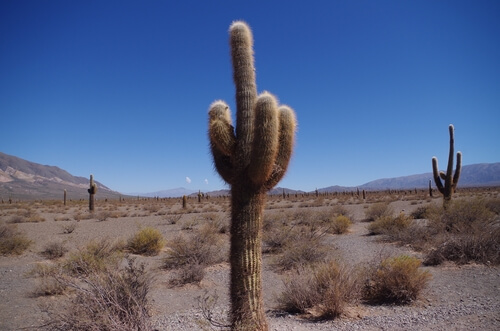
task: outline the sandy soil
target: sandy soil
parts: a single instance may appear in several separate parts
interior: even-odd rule
[[[39,280],[27,275],[35,264],[48,262],[40,253],[48,242],[61,241],[71,251],[85,246],[89,241],[102,238],[126,239],[133,235],[141,226],[151,226],[159,229],[167,240],[180,233],[188,233],[190,226],[199,227],[207,213],[227,215],[228,201],[220,199],[199,203],[192,198],[188,211],[182,211],[179,200],[164,202],[145,201],[114,203],[98,202],[96,215],[105,211],[110,215],[121,216],[116,218],[108,217],[104,222],[94,218],[75,221],[75,215],[85,215],[86,203],[75,203],[67,207],[37,203],[0,206],[0,220],[7,222],[12,216],[27,208],[37,211],[46,221],[37,223],[19,223],[16,227],[34,242],[28,251],[19,256],[0,256],[0,330],[35,329],[47,322],[48,316],[43,307],[58,302],[62,297],[34,296]],[[481,265],[471,265],[459,266],[449,263],[436,267],[426,267],[433,277],[422,298],[408,306],[372,306],[361,304],[349,308],[349,314],[333,321],[323,322],[313,322],[300,317],[281,313],[275,310],[275,299],[282,287],[282,276],[273,271],[270,265],[271,256],[265,255],[263,277],[265,304],[271,330],[400,330],[467,330],[471,329],[500,330],[500,268]],[[219,300],[216,309],[223,315],[228,308],[227,286],[229,278],[229,267],[226,262],[208,268],[204,280],[198,285],[189,285],[179,288],[168,287],[169,273],[160,268],[164,252],[157,256],[136,258],[148,265],[149,270],[157,275],[150,298],[152,321],[158,330],[186,330],[201,329],[205,323],[197,304],[197,298],[207,291],[212,294],[217,293]],[[383,256],[391,256],[403,253],[420,257],[419,253],[408,248],[382,242],[378,236],[367,236],[366,222],[361,222],[369,203],[351,199],[342,203],[351,213],[354,223],[347,235],[331,235],[328,239],[332,246],[332,253],[353,264],[369,263]],[[274,198],[268,201],[266,213],[297,210],[330,209],[337,201],[332,199],[321,199],[320,203],[309,197],[296,202]],[[402,197],[391,204],[395,211],[409,213],[416,208],[430,202],[417,197],[411,200]],[[75,230],[71,234],[64,233],[63,227],[71,223],[77,224]],[[181,212],[179,221],[171,225],[172,217]]]

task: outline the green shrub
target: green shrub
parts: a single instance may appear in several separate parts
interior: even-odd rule
[[[127,249],[131,252],[135,254],[146,255],[151,256],[156,255],[160,252],[164,245],[163,237],[159,230],[155,229],[151,227],[145,227],[140,230],[133,236],[129,240],[127,244]]]
[[[10,225],[0,224],[0,255],[20,255],[31,245],[32,241],[28,239],[21,233],[17,231],[15,225]]]
[[[427,285],[431,277],[430,272],[420,270],[421,261],[413,257],[404,255],[383,260],[371,275],[369,280],[364,289],[364,297],[367,301],[375,303],[383,303],[406,304],[417,299],[421,292]]]

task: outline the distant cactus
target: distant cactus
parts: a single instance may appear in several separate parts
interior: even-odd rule
[[[89,211],[93,212],[95,207],[95,194],[96,194],[98,189],[96,184],[95,184],[93,179],[93,175],[91,173],[90,178],[90,188],[88,189],[89,197]]]
[[[64,189],[64,196],[63,200],[64,202],[64,206],[66,206],[67,196],[67,191],[68,190]]]
[[[187,199],[186,195],[183,195],[182,200],[182,208],[185,209],[187,208]]]
[[[230,252],[231,276],[230,292],[231,304],[230,316],[232,329],[241,330],[267,330],[267,323],[263,307],[261,271],[262,267],[262,252],[261,247],[263,212],[267,192],[279,182],[286,172],[292,154],[296,124],[295,115],[292,109],[286,106],[279,106],[275,97],[266,91],[257,97],[253,52],[253,39],[251,31],[246,23],[239,21],[233,23],[230,28],[230,40],[233,69],[233,77],[236,89],[236,128],[233,127],[228,105],[222,101],[215,101],[209,108],[209,128],[210,146],[215,166],[219,174],[231,187],[231,229]]]
[[[453,173],[454,151],[454,127],[451,123],[449,126],[450,142],[448,164],[446,173],[442,171],[439,171],[438,162],[437,158],[433,156],[432,161],[433,175],[435,183],[439,191],[443,196],[443,205],[445,209],[450,201],[451,201],[452,195],[456,190],[457,185],[461,172],[462,156],[462,152],[457,152],[457,163],[454,176]],[[440,180],[442,179],[444,183]]]

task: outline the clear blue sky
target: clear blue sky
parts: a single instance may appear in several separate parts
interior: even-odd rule
[[[243,19],[251,26],[254,34],[258,91],[268,90],[295,109],[299,123],[295,150],[288,173],[278,186],[307,190],[334,185],[356,186],[375,179],[401,176],[431,171],[431,157],[438,156],[441,168],[445,168],[448,152],[448,124],[455,124],[455,148],[462,151],[464,164],[500,162],[500,1],[355,1],[150,1],[52,1],[2,0],[0,6],[0,151],[38,163],[58,166],[74,175],[87,177],[93,172],[95,179],[120,192],[148,192],[179,187],[214,191],[226,187],[213,168],[207,137],[207,114],[210,103],[217,99],[226,99],[235,115],[234,96],[227,32],[232,20]]]

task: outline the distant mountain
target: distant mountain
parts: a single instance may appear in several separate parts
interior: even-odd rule
[[[149,193],[130,193],[129,195],[133,196],[150,197],[168,198],[175,197],[181,197],[184,195],[188,196],[195,193],[198,193],[198,191],[188,189],[181,187],[179,188],[171,189],[158,191]]]
[[[0,152],[0,199],[6,200],[10,198],[17,199],[62,199],[64,190],[66,189],[68,199],[77,199],[88,198],[89,178],[74,176],[66,171],[54,166],[43,165],[25,160],[17,157],[5,154]],[[116,198],[121,194],[114,191],[97,181],[95,181],[99,188],[96,198]]]
[[[427,173],[393,178],[388,178],[375,180],[356,187],[348,187],[332,186],[320,189],[317,191],[324,192],[334,192],[351,191],[357,188],[361,189],[370,190],[401,189],[426,188],[428,187],[429,180],[432,180],[432,186],[435,187],[432,172]],[[462,166],[461,175],[457,186],[461,187],[500,186],[500,163],[482,163]]]

